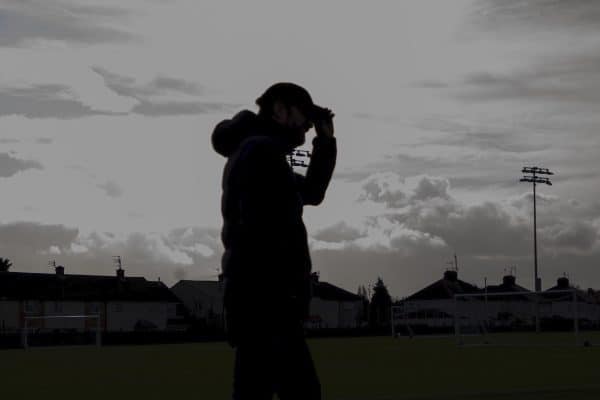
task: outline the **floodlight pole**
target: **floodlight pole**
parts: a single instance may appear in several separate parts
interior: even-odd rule
[[[548,185],[552,185],[548,177],[540,177],[537,175],[553,175],[555,174],[546,168],[542,168],[535,166],[531,167],[523,167],[521,172],[525,174],[532,174],[524,176],[519,180],[522,182],[529,182],[533,184],[534,226],[534,287],[535,287],[534,291],[537,292],[541,292],[541,279],[539,278],[538,269],[537,242],[537,224],[536,195],[536,187],[537,183],[544,183]],[[535,326],[536,332],[540,333],[540,326],[539,305],[538,298],[536,293],[535,302]]]
[[[534,226],[533,230],[534,236],[534,285],[535,291],[541,291],[541,279],[539,278],[538,269],[537,240],[537,221],[536,190],[537,183],[544,183],[548,185],[552,185],[549,178],[536,176],[539,174],[546,175],[554,175],[554,173],[545,168],[535,167],[524,167],[521,172],[525,174],[531,174],[531,175],[522,177],[519,182],[529,182],[533,184]]]
[[[541,291],[541,284],[540,279],[538,273],[538,265],[537,242],[537,223],[536,200],[536,183],[534,180],[533,185],[533,190],[534,222],[534,263],[535,291]],[[534,178],[535,178],[535,173],[533,174]]]

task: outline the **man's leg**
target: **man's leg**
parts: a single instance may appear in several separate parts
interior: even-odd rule
[[[281,338],[277,346],[279,350],[276,354],[276,361],[277,380],[275,389],[278,395],[281,400],[321,400],[321,387],[309,349],[303,335],[293,335]]]
[[[236,350],[234,373],[233,392],[233,400],[272,400],[274,391],[273,385],[274,375],[271,347],[269,344],[262,341],[245,341],[237,345]]]

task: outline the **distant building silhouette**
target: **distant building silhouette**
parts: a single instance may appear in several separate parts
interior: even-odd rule
[[[119,269],[116,276],[66,274],[64,266],[56,266],[55,274],[20,272],[0,272],[0,332],[7,333],[23,329],[25,316],[64,315],[82,315],[99,314],[102,331],[111,332],[124,331],[133,331],[141,329],[163,331],[183,328],[182,303],[162,282],[147,281],[144,277],[126,277],[124,269]],[[95,329],[96,319],[54,319],[29,320],[28,326],[34,329],[50,329],[67,328],[82,331]]]
[[[313,295],[310,305],[310,314],[308,319],[305,324],[307,328],[315,329],[324,328],[356,328],[360,327],[360,318],[362,310],[362,298],[357,295],[329,283],[319,280],[319,275],[313,272]]]
[[[306,321],[305,326],[310,329],[355,328],[360,326],[359,320],[362,308],[362,301],[361,297],[327,282],[320,281],[317,274],[312,274],[313,284],[313,294],[310,305],[310,314]],[[223,330],[223,286],[221,282],[216,280],[211,281],[205,280],[181,280],[171,287],[174,294],[182,300],[190,315],[210,329],[218,328]],[[255,313],[261,313],[261,309],[256,309]]]
[[[224,327],[223,302],[223,285],[221,280],[217,281],[211,280],[181,280],[171,287],[171,291],[179,298],[181,299],[189,314],[195,321],[205,328],[222,331]]]
[[[459,318],[473,319],[486,324],[489,328],[500,329],[512,329],[531,325],[537,311],[546,327],[559,326],[558,320],[566,321],[562,324],[572,326],[574,314],[573,309],[574,300],[572,294],[559,291],[575,290],[577,298],[577,312],[579,320],[590,326],[600,326],[600,303],[594,291],[585,292],[572,287],[566,277],[559,278],[556,285],[541,295],[536,295],[528,289],[519,285],[514,274],[504,275],[501,283],[497,285],[489,285],[484,289],[458,279],[457,271],[450,270],[445,272],[444,277],[396,303],[398,309],[397,314],[402,322],[398,325],[410,326],[411,330],[426,333],[442,332],[449,333],[454,329],[456,308],[455,295],[478,295],[478,297],[463,298],[458,305],[460,309]]]

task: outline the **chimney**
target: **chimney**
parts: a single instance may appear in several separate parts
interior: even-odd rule
[[[512,286],[516,285],[516,277],[513,275],[507,275],[503,277],[503,285],[508,286]]]
[[[124,269],[120,268],[116,270],[117,278],[121,280],[124,280],[125,278],[124,273]]]
[[[64,266],[60,265],[55,267],[55,271],[57,276],[64,276]]]
[[[570,287],[570,283],[568,278],[566,277],[561,277],[557,279],[557,285],[559,289],[569,289]]]
[[[457,282],[458,278],[457,273],[457,271],[453,270],[448,270],[444,272],[443,278],[451,282]]]

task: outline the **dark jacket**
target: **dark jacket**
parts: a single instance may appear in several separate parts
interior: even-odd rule
[[[223,220],[222,239],[225,249],[222,259],[222,266],[225,279],[225,309],[231,315],[247,316],[250,311],[254,318],[258,312],[271,319],[273,313],[282,312],[300,318],[306,317],[310,300],[310,285],[311,261],[308,247],[306,230],[302,219],[303,205],[319,205],[323,199],[334,169],[336,158],[336,138],[314,137],[312,155],[305,177],[294,172],[285,157],[294,148],[287,143],[285,134],[275,122],[258,116],[250,111],[242,111],[231,119],[220,122],[215,128],[211,138],[214,149],[228,159],[224,169],[222,184],[222,210]]]

